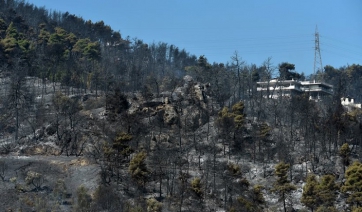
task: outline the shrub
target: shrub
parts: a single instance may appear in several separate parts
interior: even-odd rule
[[[94,209],[97,211],[117,211],[118,208],[119,210],[120,204],[119,197],[115,190],[110,186],[100,185],[98,187],[93,195],[94,199],[93,200]]]
[[[200,178],[194,178],[191,182],[191,189],[197,196],[201,197],[203,194],[201,180]]]
[[[60,201],[66,197],[66,192],[67,190],[64,180],[60,179],[58,179],[53,190],[53,195],[57,202],[58,201],[60,203],[62,202]]]
[[[82,185],[80,186],[79,186],[76,192],[77,196],[77,204],[75,208],[77,212],[88,212],[90,210],[91,202],[91,197],[88,193],[88,189]]]
[[[236,164],[232,163],[228,163],[227,167],[229,171],[232,175],[239,175],[241,174],[241,170],[239,166]]]
[[[147,212],[161,212],[162,210],[162,203],[158,202],[156,199],[152,198],[151,198],[147,200]]]
[[[29,171],[26,176],[25,180],[27,184],[28,185],[32,185],[34,186],[36,190],[38,190],[42,187],[41,186],[44,182],[44,177],[39,173],[33,171]]]

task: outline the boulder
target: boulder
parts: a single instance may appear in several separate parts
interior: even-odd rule
[[[174,106],[167,104],[166,106],[165,104],[164,110],[165,108],[164,117],[163,115],[164,123],[165,123],[169,125],[177,124],[179,121],[178,113],[177,112]]]

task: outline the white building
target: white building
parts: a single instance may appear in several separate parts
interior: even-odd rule
[[[265,97],[274,98],[281,96],[288,96],[301,94],[306,93],[309,95],[310,99],[319,99],[325,96],[333,95],[333,86],[329,84],[320,82],[310,81],[287,80],[283,80],[273,79],[274,80],[263,82],[257,82],[257,91],[262,92]]]
[[[341,98],[341,104],[344,106],[349,106],[357,108],[361,108],[361,104],[358,104],[354,103],[354,99],[349,97],[345,97],[347,98]]]

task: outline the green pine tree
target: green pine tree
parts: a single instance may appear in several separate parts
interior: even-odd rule
[[[149,172],[145,162],[146,158],[146,152],[143,151],[138,153],[131,159],[129,166],[129,171],[133,179],[135,179],[138,184],[142,186],[144,186],[148,178]]]
[[[286,201],[288,196],[292,191],[296,190],[296,187],[290,183],[290,182],[288,179],[288,171],[290,167],[290,165],[283,162],[281,162],[275,166],[275,175],[277,176],[277,180],[274,184],[272,191],[278,194],[280,198],[279,200],[283,202],[284,211],[286,212]]]
[[[304,185],[303,190],[301,201],[301,203],[302,203],[306,206],[313,212],[316,207],[317,209],[318,203],[318,182],[315,175],[309,175],[307,178],[306,184]]]
[[[318,198],[321,204],[327,207],[332,207],[336,198],[336,192],[339,188],[335,182],[335,176],[331,175],[323,175],[321,179],[318,186]]]
[[[361,207],[362,205],[362,165],[359,161],[355,161],[353,164],[348,167],[345,173],[345,176],[346,180],[344,184],[341,188],[341,191],[347,194],[348,195],[347,202],[353,206]]]
[[[244,103],[240,101],[241,102],[235,103],[232,107],[232,112],[234,117],[234,121],[236,128],[241,128],[244,124],[245,117],[244,112]]]
[[[113,148],[118,151],[116,152],[120,155],[117,156],[128,157],[132,152],[133,154],[133,150],[128,143],[133,139],[133,136],[130,134],[123,132],[119,133],[118,134],[114,140],[113,143]]]
[[[254,203],[255,204],[260,207],[260,205],[264,204],[265,203],[265,199],[263,194],[262,191],[265,188],[261,185],[258,184],[254,186],[251,191],[252,200]]]
[[[350,162],[349,156],[350,156],[351,151],[349,147],[348,143],[344,143],[341,147],[339,151],[339,156],[342,157],[344,171],[345,173],[345,167],[348,166],[349,166]]]

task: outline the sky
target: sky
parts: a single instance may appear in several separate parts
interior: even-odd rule
[[[94,22],[102,20],[115,31],[119,31],[123,38],[127,37],[140,39],[149,44],[162,42],[174,45],[198,57],[203,55],[207,58],[209,63],[223,63],[232,62],[231,58],[236,52],[247,65],[253,64],[261,65],[269,56],[274,67],[283,62],[295,64],[296,72],[308,75],[314,73],[315,49],[315,33],[317,27],[319,34],[319,48],[323,66],[330,65],[336,68],[354,64],[362,64],[362,0],[317,0],[224,0],[115,0],[28,0],[29,3],[54,11],[67,12]],[[318,65],[320,60],[316,60]]]

